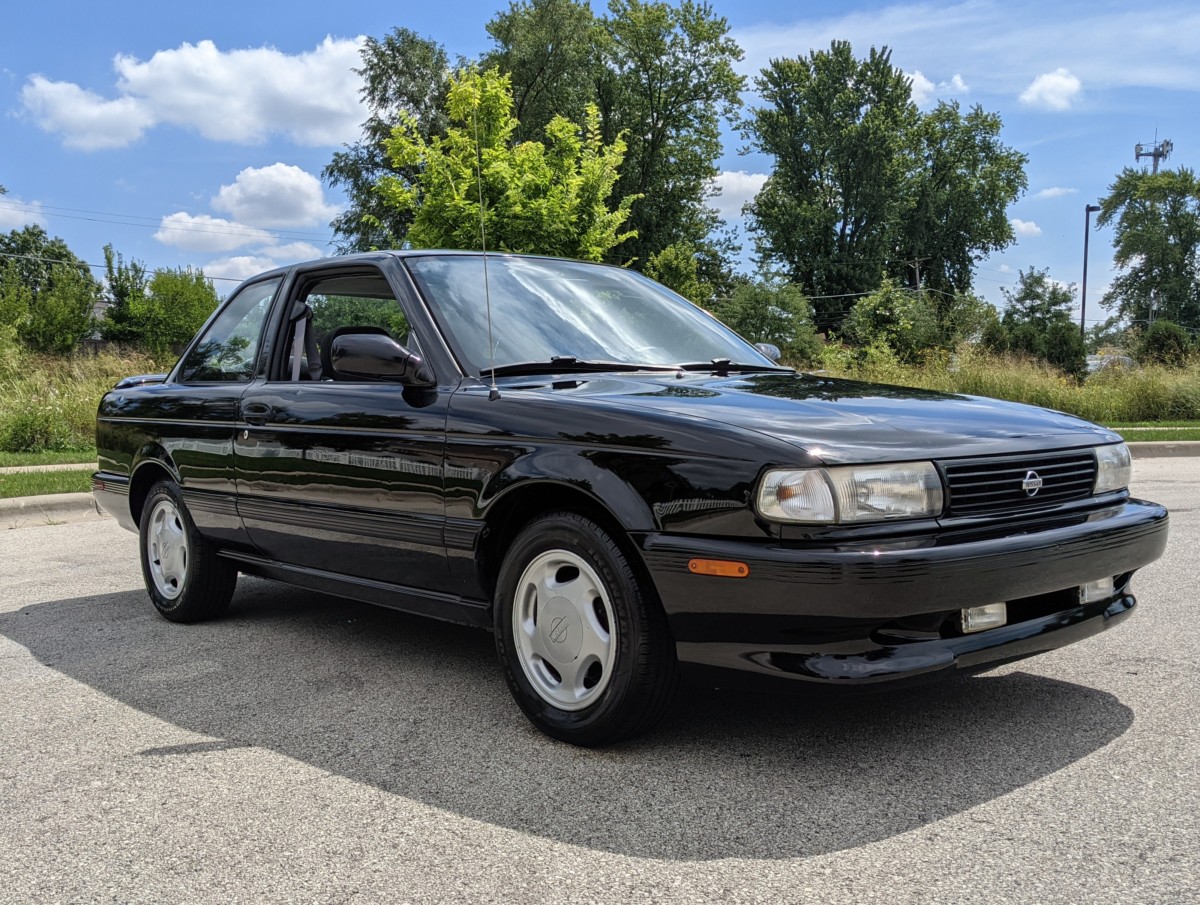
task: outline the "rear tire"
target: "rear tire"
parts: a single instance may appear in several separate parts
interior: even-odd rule
[[[173,482],[163,481],[153,485],[146,498],[140,521],[140,557],[145,584],[152,602],[160,614],[170,621],[184,623],[196,622],[217,616],[228,607],[236,583],[237,569],[217,556],[216,548],[198,532],[184,504],[178,487]]]
[[[577,513],[559,512],[540,517],[523,528],[508,549],[498,579],[494,616],[498,655],[511,692],[524,713],[543,732],[562,741],[588,747],[608,744],[646,731],[662,717],[672,699],[677,679],[674,645],[662,609],[652,590],[644,586],[617,543],[597,524]]]

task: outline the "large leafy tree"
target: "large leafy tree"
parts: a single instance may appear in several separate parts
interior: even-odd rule
[[[545,142],[512,142],[516,127],[509,78],[493,71],[464,71],[451,80],[447,101],[448,126],[444,135],[425,140],[413,117],[403,115],[385,146],[396,169],[411,168],[419,175],[411,182],[392,175],[382,178],[377,190],[385,207],[413,218],[406,237],[413,247],[481,248],[481,223],[486,226],[488,248],[516,252],[534,252],[599,261],[630,233],[622,231],[634,199],[626,196],[610,208],[609,201],[626,146],[620,137],[607,145],[600,139],[599,114],[592,109],[583,132],[562,116],[547,124]]]
[[[1191,169],[1164,170],[1154,174],[1127,168],[1120,173],[1102,202],[1097,227],[1114,225],[1114,260],[1120,271],[1102,303],[1130,321],[1144,323],[1161,317],[1194,330],[1200,327],[1200,182]]]
[[[362,66],[355,71],[363,78],[362,98],[369,111],[360,140],[337,152],[321,174],[330,185],[343,190],[348,200],[347,209],[330,224],[338,238],[338,250],[342,253],[401,246],[412,215],[383,205],[374,187],[384,176],[410,184],[416,175],[415,169],[395,167],[383,146],[402,115],[425,140],[441,133],[446,125],[444,109],[451,65],[442,46],[405,28],[396,28],[381,40],[368,37],[362,50]]]
[[[519,124],[515,134],[518,139],[541,139],[549,122],[560,115],[580,124],[584,122],[588,105],[596,102],[604,32],[587,3],[580,0],[522,0],[510,4],[509,9],[496,15],[485,27],[496,46],[482,58],[482,69],[495,68],[510,75],[514,102],[513,113]]]
[[[100,299],[101,285],[91,274],[87,264],[74,255],[62,238],[50,237],[40,226],[32,225],[0,236],[0,252],[5,260],[0,276],[0,314],[27,346],[42,352],[65,353],[90,332],[93,324],[93,308]]]
[[[684,0],[677,5],[643,0],[610,0],[608,16],[604,20],[604,73],[597,94],[607,140],[624,132],[630,147],[617,189],[619,196],[640,195],[629,224],[636,234],[620,246],[621,256],[643,266],[650,256],[680,242],[702,247],[717,223],[717,216],[705,203],[718,170],[715,161],[721,152],[720,125],[739,110],[744,79],[733,69],[744,53],[730,36],[728,23],[707,4]]]
[[[1015,240],[1007,209],[1028,187],[1024,169],[1028,157],[1004,144],[1000,139],[1001,117],[976,105],[963,114],[957,102],[939,102],[934,109],[920,116],[910,138],[916,166],[908,180],[907,203],[901,222],[894,263],[889,263],[889,273],[900,276],[896,263],[907,268],[911,260],[912,270],[906,273],[908,284],[937,290],[934,300],[970,290],[975,264],[988,254],[1003,249]]]
[[[889,50],[872,48],[865,58],[856,58],[849,43],[835,40],[827,51],[814,51],[804,58],[773,60],[755,82],[763,104],[753,109],[743,128],[752,148],[773,157],[773,172],[748,209],[762,263],[785,273],[814,295],[818,325],[836,328],[858,295],[874,290],[886,276],[898,285],[930,287],[947,298],[969,291],[973,266],[983,255],[1007,246],[1014,238],[1005,209],[1025,189],[1024,157],[1000,142],[1000,118],[977,107],[964,114],[956,103],[943,103],[924,115],[913,104],[910,79],[891,63]]]
[[[919,120],[907,78],[891,64],[889,51],[872,49],[866,60],[855,59],[849,42],[837,41],[826,51],[812,51],[807,58],[773,60],[755,81],[764,105],[753,109],[745,129],[752,147],[774,158],[773,172],[748,209],[762,262],[779,268],[815,296],[863,293],[878,288],[890,258],[896,227],[908,202],[906,187],[913,168],[910,138]],[[848,305],[844,299],[818,299],[816,319],[821,327],[835,326]]]

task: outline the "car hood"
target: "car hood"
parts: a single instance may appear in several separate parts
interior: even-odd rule
[[[980,397],[858,382],[812,375],[780,373],[722,377],[694,375],[648,375],[644,373],[563,378],[544,387],[556,395],[569,394],[579,400],[677,415],[690,420],[702,419],[764,434],[796,447],[829,464],[987,455],[1089,446],[1120,441],[1117,435],[1077,417],[1036,407]]]

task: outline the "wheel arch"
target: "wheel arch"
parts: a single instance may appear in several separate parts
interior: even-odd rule
[[[151,446],[140,451],[130,479],[129,494],[129,503],[130,513],[135,524],[139,526],[146,497],[153,486],[160,481],[167,480],[181,484],[178,471],[165,450],[157,446]]]
[[[573,484],[556,481],[530,479],[513,485],[491,502],[485,517],[485,525],[477,550],[479,580],[489,599],[493,598],[500,569],[509,547],[522,529],[539,516],[554,512],[572,512],[588,518],[605,530],[624,553],[646,591],[657,601],[657,590],[644,561],[635,535],[641,530],[653,529],[632,527],[641,519],[634,520],[620,517],[615,510],[596,496]],[[649,507],[642,503],[647,519],[651,518]]]

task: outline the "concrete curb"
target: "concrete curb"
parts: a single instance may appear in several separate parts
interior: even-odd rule
[[[63,464],[33,465],[0,467],[0,474],[40,473],[49,472],[69,471],[98,470],[98,463],[65,463]]]
[[[1145,442],[1132,442],[1128,444],[1133,458],[1175,457],[1200,457],[1200,441],[1149,441]]]
[[[0,499],[0,529],[6,529],[50,525],[109,517],[98,510],[91,493],[65,493],[52,495]]]

